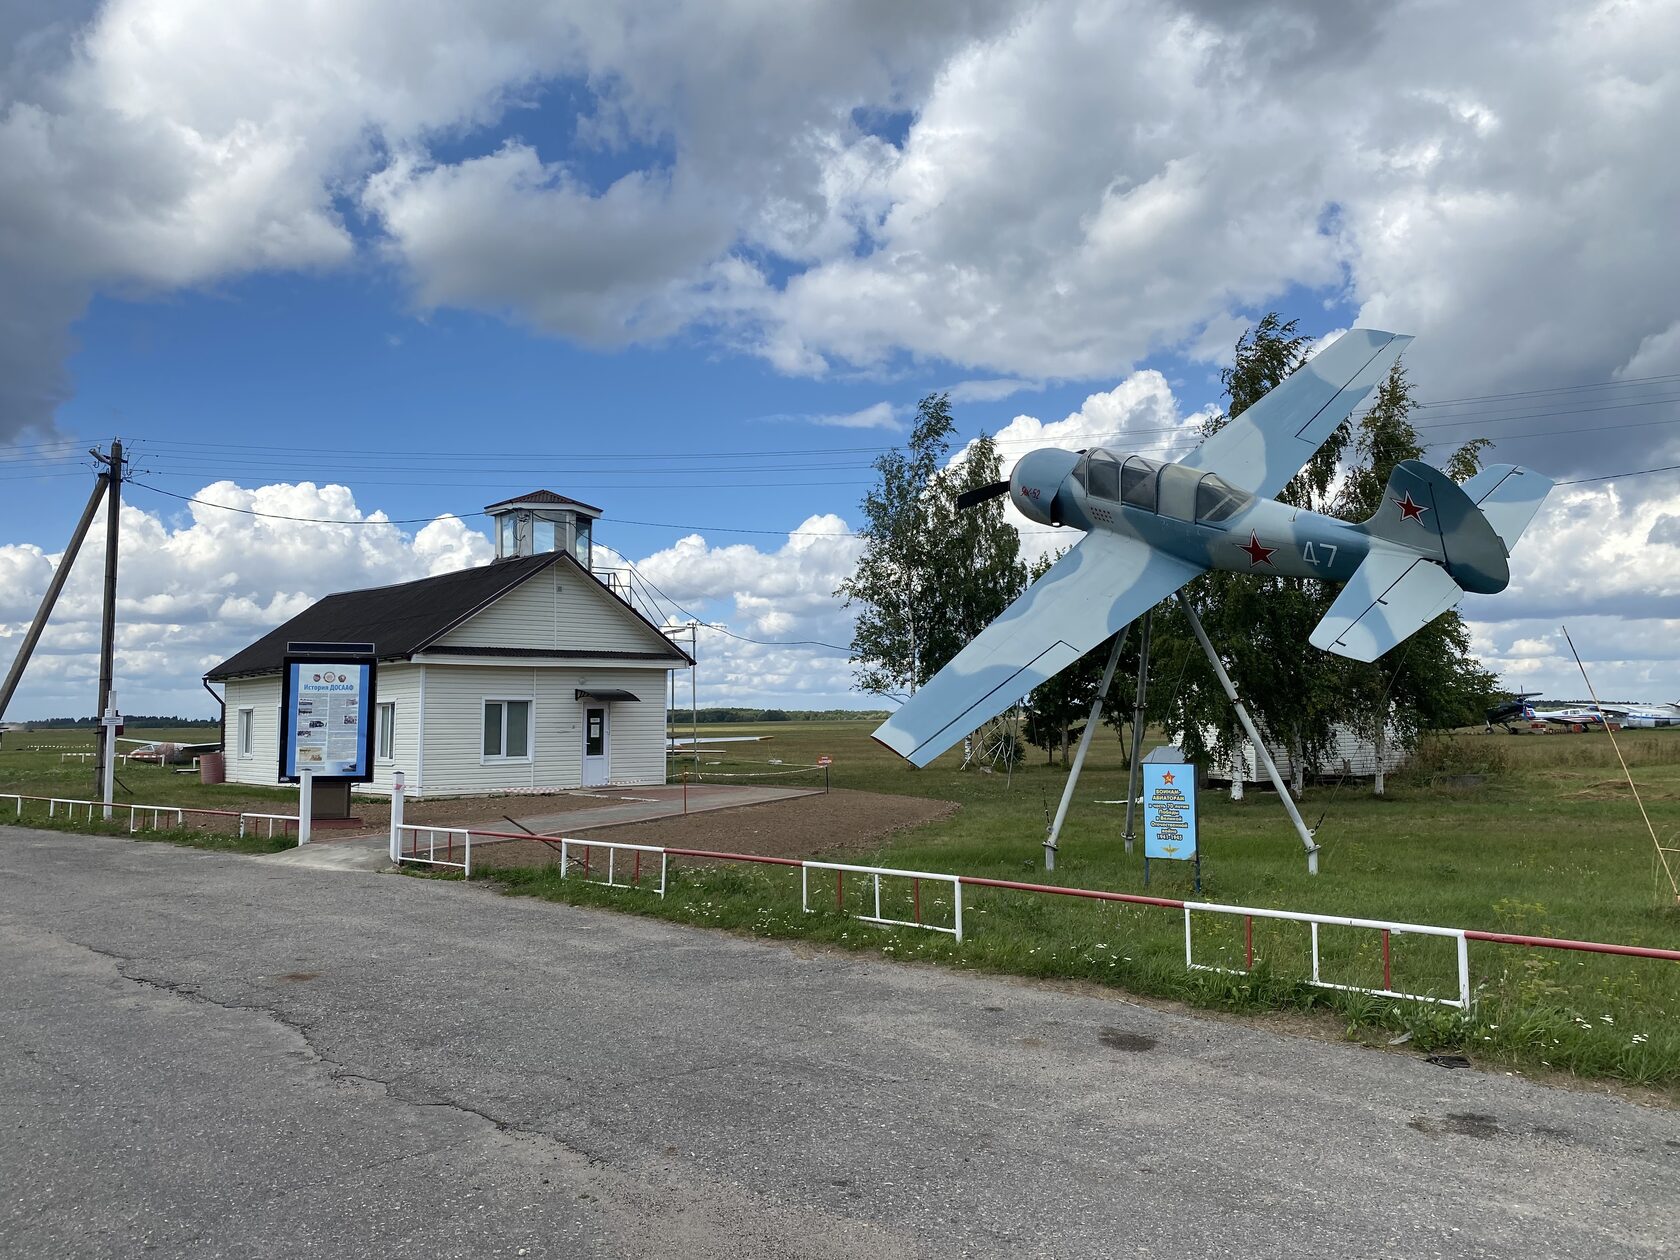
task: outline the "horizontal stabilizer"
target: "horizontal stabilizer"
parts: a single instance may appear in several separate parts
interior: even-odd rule
[[[1418,556],[1375,548],[1357,570],[1308,639],[1313,646],[1355,660],[1372,662],[1458,603],[1464,591],[1440,565]]]
[[[1262,497],[1275,497],[1312,457],[1335,430],[1379,385],[1412,337],[1358,327],[1347,332],[1300,367],[1180,461],[1184,466],[1214,473],[1233,486]]]
[[[1529,469],[1507,464],[1488,466],[1462,485],[1465,494],[1477,504],[1509,552],[1530,523],[1555,482]]]
[[[1201,568],[1125,536],[1103,532],[1087,535],[875,731],[874,738],[921,767],[1094,648],[1201,572]]]

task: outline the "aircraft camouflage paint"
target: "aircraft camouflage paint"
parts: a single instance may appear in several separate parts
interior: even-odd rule
[[[968,493],[960,507],[1008,492],[1019,510],[1034,522],[1083,529],[1086,535],[874,733],[875,738],[920,767],[1210,568],[1345,582],[1346,586],[1310,637],[1312,645],[1357,660],[1372,661],[1457,604],[1464,592],[1495,593],[1509,585],[1508,554],[1554,483],[1537,473],[1511,465],[1490,466],[1461,486],[1430,465],[1408,459],[1395,468],[1376,515],[1352,524],[1273,499],[1384,378],[1411,337],[1372,330],[1350,330],[1176,464],[1096,449],[1078,453],[1052,448],[1030,451],[1016,463],[1009,481]]]

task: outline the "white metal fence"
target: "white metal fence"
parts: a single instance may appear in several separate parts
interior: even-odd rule
[[[849,873],[870,877],[873,887],[873,913],[849,916],[859,920],[888,926],[915,927],[952,935],[958,941],[962,941],[962,891],[960,876],[890,868],[812,861],[802,861],[801,885],[802,907],[806,913],[812,912],[810,892],[810,871],[815,870],[833,871],[836,876],[836,905],[844,912],[844,876]],[[920,885],[925,880],[950,886],[953,898],[953,924],[947,927],[923,921],[920,911]],[[882,877],[910,881],[915,917],[909,920],[887,917],[882,914]]]
[[[662,899],[667,893],[668,855],[663,847],[626,843],[576,839],[562,837],[557,840],[559,845],[561,878],[566,878],[576,869],[586,881],[610,887],[628,888],[641,886],[641,869],[645,855],[657,855],[659,862],[659,882],[655,890]],[[592,864],[595,870],[601,869],[598,863],[591,863],[594,849],[606,849],[605,879],[591,878]],[[619,858],[620,853],[628,854],[629,880],[618,879],[626,863]],[[573,855],[580,850],[584,855],[580,863]]]
[[[1321,988],[1442,1005],[1468,1010],[1471,1000],[1471,990],[1466,933],[1461,929],[1248,907],[1186,902],[1183,907],[1186,968],[1226,974],[1246,974],[1253,966],[1252,921],[1257,918],[1305,923],[1309,926],[1311,955],[1310,985]],[[1393,987],[1390,938],[1409,934],[1447,938],[1456,942],[1458,994],[1456,999],[1403,991]],[[1379,988],[1330,981],[1322,978],[1319,928],[1324,925],[1368,930],[1381,932],[1383,986]],[[1216,914],[1246,918],[1248,967],[1240,969],[1196,962],[1194,955],[1192,925],[1195,914]]]
[[[398,861],[458,869],[470,876],[472,833],[470,829],[399,824],[397,828]],[[401,847],[404,836],[408,838],[408,848]],[[444,851],[444,857],[437,856],[440,843]],[[426,852],[421,852],[422,837]],[[460,837],[460,844],[456,844],[456,837]],[[456,860],[457,850],[461,860]]]

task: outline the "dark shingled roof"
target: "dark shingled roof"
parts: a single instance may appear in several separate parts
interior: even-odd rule
[[[327,595],[313,606],[209,671],[204,677],[212,681],[280,671],[288,642],[373,642],[379,660],[407,660],[454,627],[555,563],[568,564],[580,573],[588,573],[571,555],[557,551],[506,560],[403,584]],[[687,654],[673,644],[668,659],[688,661]],[[627,603],[625,609],[645,622]]]
[[[525,503],[582,508],[601,515],[602,509],[562,495],[552,491],[544,489],[517,496],[489,505],[483,510],[487,512],[508,505]]]

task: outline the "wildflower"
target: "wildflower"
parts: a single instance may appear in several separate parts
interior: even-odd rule
[[[1634,1034],[1632,1038],[1632,1044],[1643,1044],[1648,1040],[1648,1036],[1645,1034]]]
[[[1599,1018],[1607,1024],[1612,1024],[1613,1026],[1614,1021],[1612,1016],[1608,1014],[1602,1014]]]

